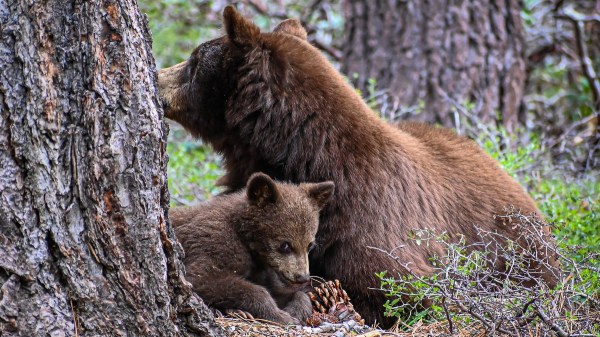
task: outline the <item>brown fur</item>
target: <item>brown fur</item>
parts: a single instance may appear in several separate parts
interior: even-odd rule
[[[246,191],[217,197],[198,206],[171,209],[170,218],[177,236],[185,251],[186,278],[192,283],[194,290],[211,306],[224,310],[244,310],[256,317],[283,323],[301,323],[313,312],[310,301],[304,290],[309,280],[308,253],[317,232],[319,211],[332,194],[334,186],[331,182],[295,185],[276,183],[263,173],[256,173],[249,179]],[[282,250],[286,243],[290,251]]]
[[[386,270],[392,273],[406,274],[407,270],[397,262],[368,247],[375,247],[396,252],[417,274],[426,275],[432,270],[427,258],[444,253],[441,246],[435,243],[418,245],[410,236],[413,228],[448,232],[451,238],[464,235],[468,244],[477,239],[475,225],[503,233],[512,239],[516,235],[511,228],[494,221],[493,215],[503,212],[504,207],[514,205],[526,213],[538,212],[532,199],[499,165],[472,142],[447,130],[414,123],[403,123],[398,128],[386,124],[372,112],[355,91],[319,52],[298,34],[298,26],[286,23],[271,33],[262,33],[230,6],[223,13],[227,36],[199,45],[188,62],[160,71],[159,84],[161,96],[166,106],[166,116],[180,123],[194,134],[211,143],[216,150],[224,155],[227,174],[221,181],[231,191],[239,190],[252,172],[263,171],[278,179],[299,182],[331,180],[336,183],[336,195],[322,212],[316,248],[311,255],[311,272],[328,279],[339,278],[350,294],[360,313],[370,322],[377,320],[385,325],[391,324],[383,316],[384,294],[370,289],[379,285],[374,273]],[[554,277],[544,270],[546,280],[552,284]]]

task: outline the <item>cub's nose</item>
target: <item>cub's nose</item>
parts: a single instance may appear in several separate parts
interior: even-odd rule
[[[295,283],[301,284],[308,283],[310,279],[310,276],[307,274],[299,274],[295,275]]]

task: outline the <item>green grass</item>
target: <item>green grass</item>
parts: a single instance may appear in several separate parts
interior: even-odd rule
[[[548,222],[556,224],[555,234],[564,246],[577,246],[576,250],[572,251],[578,259],[584,257],[587,253],[600,251],[600,176],[593,172],[577,176],[544,161],[544,150],[539,139],[536,135],[530,135],[526,144],[517,144],[517,136],[510,136],[505,130],[499,130],[496,136],[477,140],[488,153],[501,164],[506,171],[526,187]],[[497,144],[509,144],[503,148]]]
[[[563,245],[572,247],[569,251],[575,259],[580,260],[584,259],[591,253],[600,252],[600,204],[598,198],[600,194],[600,179],[590,176],[576,181],[569,181],[556,178],[541,181],[536,187],[532,194],[538,202],[541,211],[556,227],[555,233]],[[596,261],[595,265],[600,265],[600,261]]]
[[[221,189],[215,186],[216,180],[224,173],[221,167],[221,158],[213,152],[211,148],[196,140],[175,140],[171,139],[168,143],[167,148],[167,152],[169,156],[169,160],[167,169],[169,190],[171,195],[171,205],[191,205],[207,199],[219,193]]]

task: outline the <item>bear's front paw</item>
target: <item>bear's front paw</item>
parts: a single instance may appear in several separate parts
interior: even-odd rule
[[[301,322],[304,323],[308,317],[312,316],[312,304],[307,294],[301,291],[297,291],[294,295],[290,302],[285,306],[284,310],[297,319]]]

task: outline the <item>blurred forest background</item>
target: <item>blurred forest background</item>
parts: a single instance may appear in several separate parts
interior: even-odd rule
[[[560,228],[555,232],[568,243],[577,245],[576,255],[581,258],[600,250],[600,131],[599,127],[600,91],[600,0],[447,1],[295,0],[249,0],[237,2],[237,9],[267,31],[284,18],[299,18],[307,30],[310,42],[321,50],[357,88],[371,107],[388,121],[419,120],[451,127],[479,143],[528,189],[548,219]],[[183,61],[199,43],[222,35],[220,13],[228,1],[182,0],[140,1],[139,6],[148,15],[153,37],[153,50],[158,69]],[[218,192],[213,183],[221,174],[220,157],[172,122],[168,150],[170,158],[168,168],[172,204],[192,204]]]

